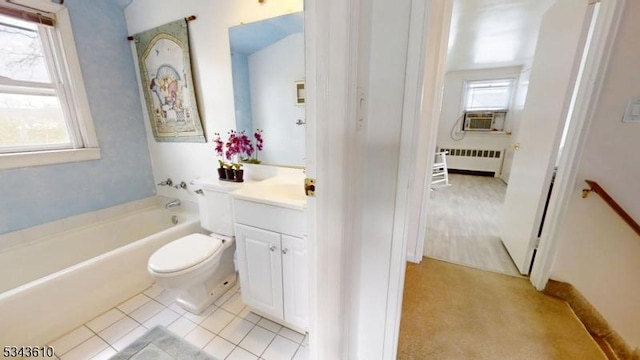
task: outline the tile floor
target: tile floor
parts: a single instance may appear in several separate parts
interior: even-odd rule
[[[174,301],[174,294],[154,286],[148,289],[54,341],[49,344],[54,347],[58,358],[64,360],[107,359],[134,341],[155,325],[161,325],[220,360],[308,360],[308,336],[294,331],[253,313],[243,304],[237,286],[231,289],[200,315],[193,315],[180,308]]]

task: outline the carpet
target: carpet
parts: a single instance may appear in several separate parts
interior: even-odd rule
[[[408,264],[406,273],[398,353],[398,359],[466,359],[483,360],[506,359],[561,359],[602,360],[606,357],[567,304],[560,300],[536,291],[527,279],[483,271],[462,266],[425,258],[421,264]]]
[[[142,336],[131,344],[109,359],[112,360],[193,360],[217,360],[217,359],[203,352],[198,348],[178,337],[161,326],[156,326]]]

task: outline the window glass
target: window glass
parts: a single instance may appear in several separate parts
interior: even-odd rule
[[[55,72],[48,71],[56,68],[53,39],[49,34],[52,28],[0,15],[0,153],[69,148],[73,148],[70,129],[74,121],[65,117],[64,105],[59,95],[63,85],[62,81],[53,82]]]
[[[499,80],[475,81],[468,81],[466,88],[466,99],[465,110],[505,110],[509,108],[511,97],[513,83],[513,79],[501,79]]]
[[[11,79],[16,80],[51,83],[51,79],[47,67],[42,45],[36,24],[23,21],[0,15],[0,76],[7,77]]]
[[[17,147],[45,145],[71,145],[64,115],[58,97],[54,95],[0,94],[0,152],[15,151]]]

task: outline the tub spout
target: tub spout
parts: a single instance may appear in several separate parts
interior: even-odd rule
[[[169,209],[175,207],[181,206],[181,200],[179,199],[175,199],[175,200],[168,202],[165,206],[166,209]]]

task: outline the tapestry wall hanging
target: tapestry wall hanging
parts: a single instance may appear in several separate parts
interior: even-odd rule
[[[141,83],[154,136],[157,142],[206,142],[197,107],[190,62],[188,26],[186,19],[181,19],[138,34],[133,37],[135,41],[141,77]]]

